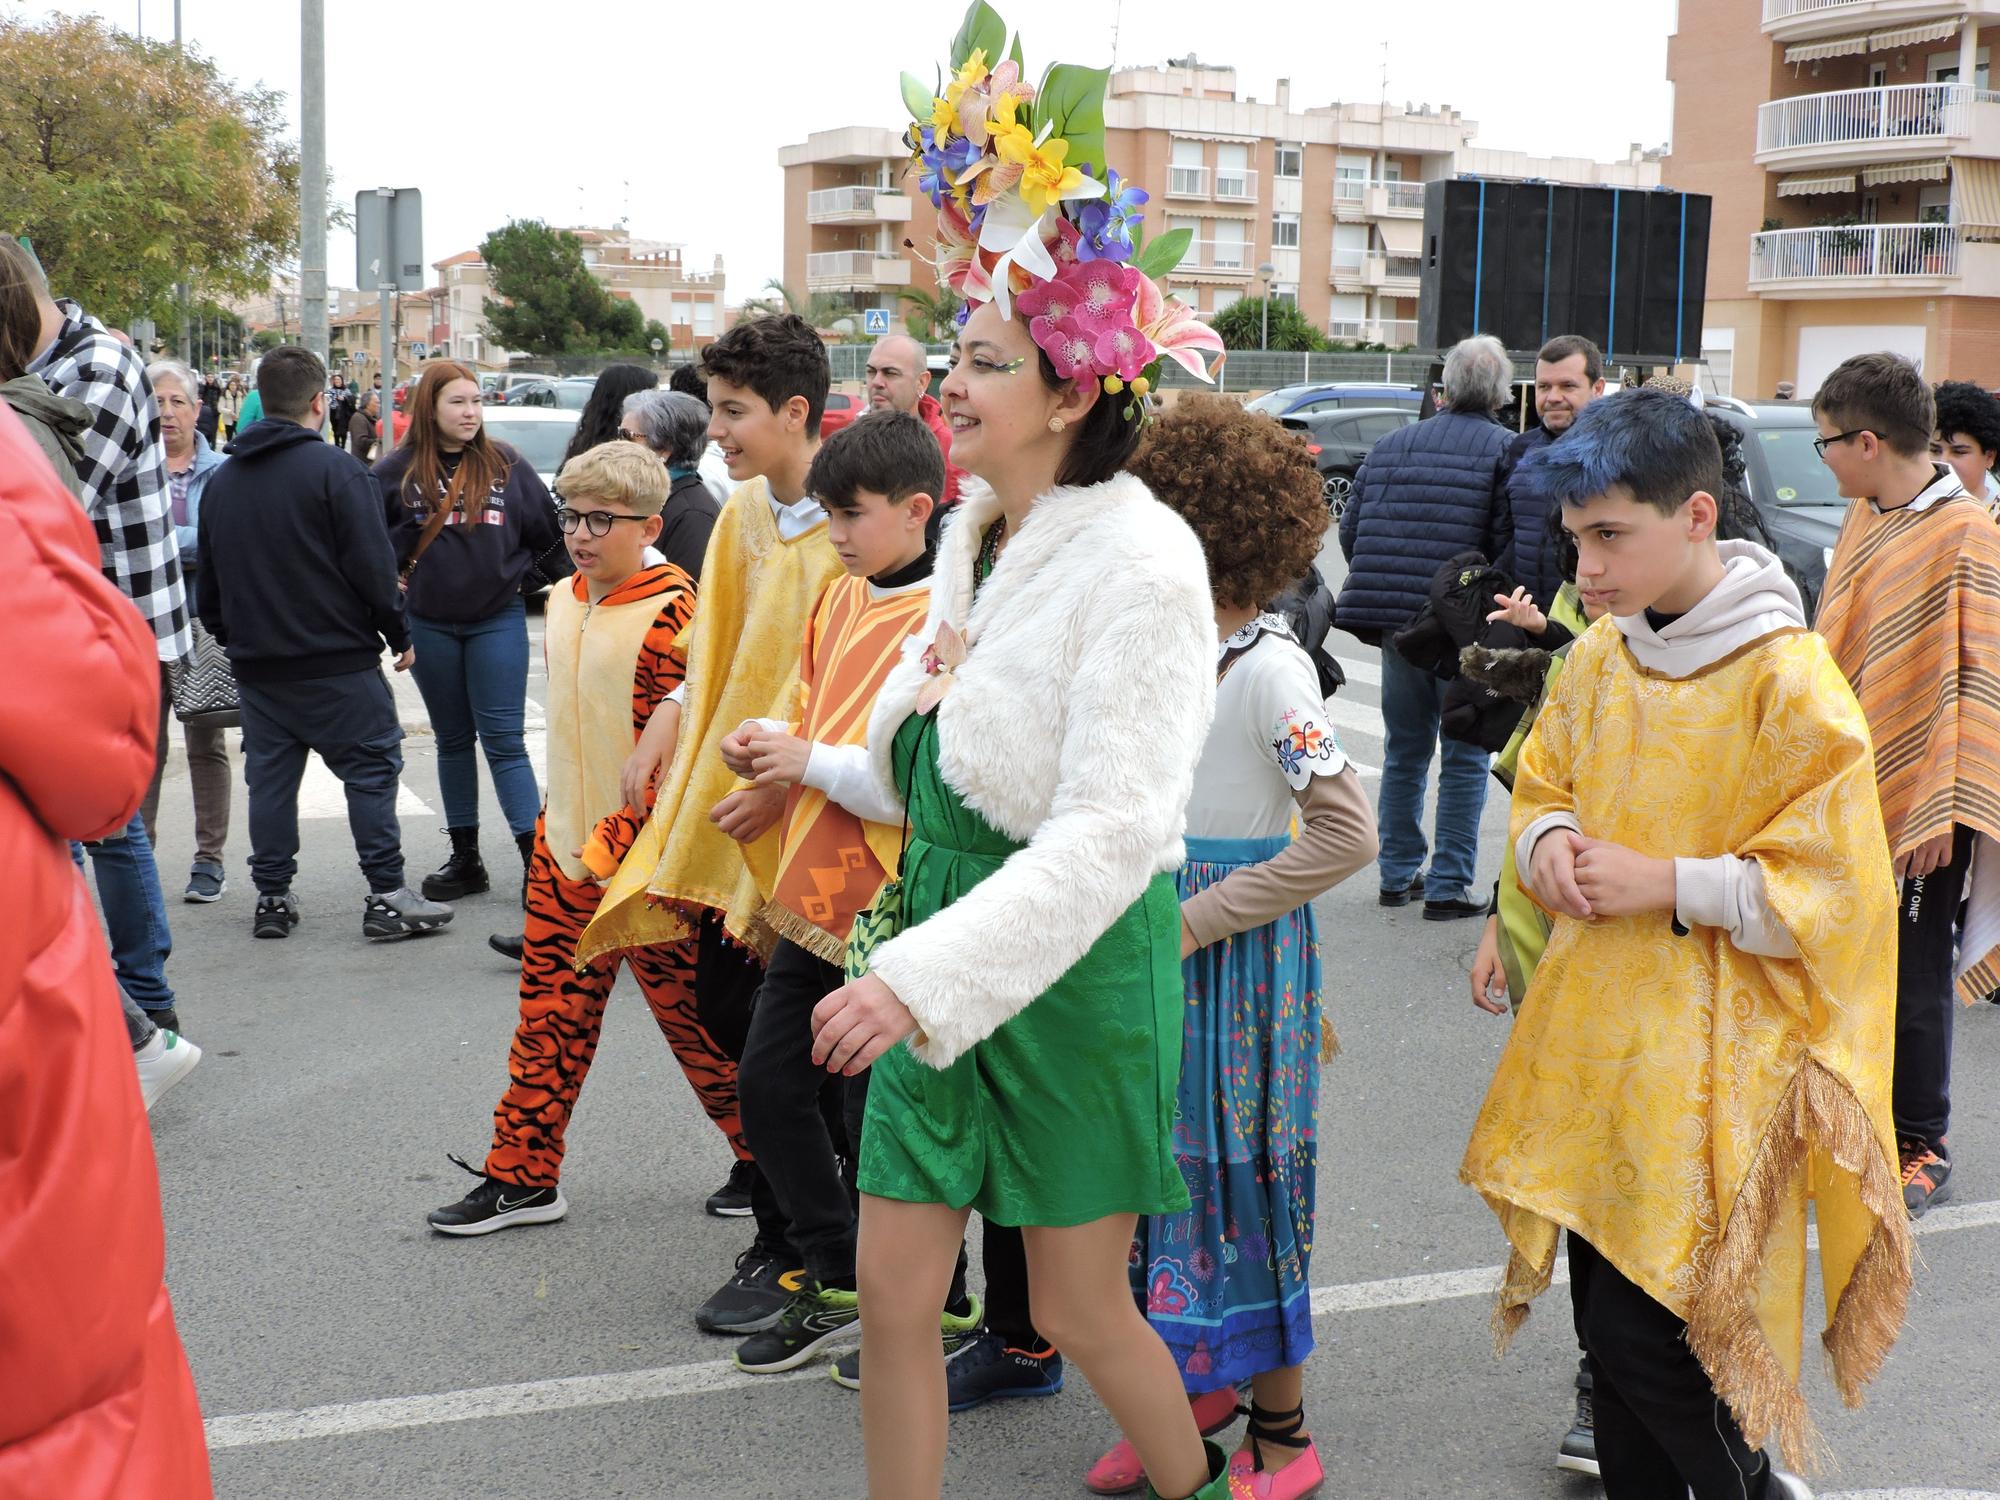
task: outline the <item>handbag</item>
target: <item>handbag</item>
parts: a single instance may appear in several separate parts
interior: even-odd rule
[[[900,934],[907,926],[902,868],[907,853],[909,826],[907,799],[897,869],[884,884],[869,905],[855,917],[846,946],[843,967],[845,980],[852,984],[869,972],[873,954],[878,947]],[[924,718],[916,748],[921,749],[922,735],[931,731],[936,718],[934,712]]]
[[[170,693],[175,717],[184,724],[205,728],[241,727],[240,693],[224,649],[197,619],[190,619],[195,649],[174,665],[170,673]]]

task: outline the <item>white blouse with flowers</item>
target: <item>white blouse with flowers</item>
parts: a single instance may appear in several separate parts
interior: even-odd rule
[[[1336,775],[1349,764],[1327,715],[1314,666],[1280,617],[1265,614],[1219,645],[1218,662],[1232,651],[1242,650],[1218,685],[1215,718],[1198,767],[1188,813],[1188,836],[1215,838],[1265,838],[1286,833],[1298,811],[1296,796],[1316,777]]]

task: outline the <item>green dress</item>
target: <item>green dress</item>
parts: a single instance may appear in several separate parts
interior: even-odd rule
[[[1116,1213],[1161,1214],[1185,1210],[1191,1201],[1170,1147],[1183,1033],[1179,903],[1173,876],[1161,873],[1059,982],[941,1071],[899,1044],[873,1064],[862,1139],[859,1188],[877,1197],[971,1208],[998,1225],[1059,1227],[1087,1223]],[[905,927],[913,927],[967,893],[1022,846],[987,824],[941,776],[934,717],[911,715],[899,728],[892,749],[896,780],[909,812],[909,839],[902,866]]]

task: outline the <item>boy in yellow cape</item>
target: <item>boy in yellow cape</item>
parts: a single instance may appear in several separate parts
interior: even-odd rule
[[[1496,1211],[1512,1247],[1495,1323],[1504,1341],[1551,1278],[1559,1229],[1569,1229],[1572,1294],[1593,1377],[1598,1458],[1611,1500],[1691,1490],[1697,1500],[1810,1494],[1757,1450],[1774,1433],[1793,1467],[1804,1467],[1813,1439],[1799,1384],[1809,1198],[1815,1207],[1829,1320],[1823,1340],[1842,1396],[1856,1404],[1901,1327],[1911,1252],[1889,1121],[1893,894],[1865,721],[1821,640],[1807,632],[1797,592],[1773,557],[1755,544],[1714,540],[1722,460],[1709,423],[1681,397],[1640,389],[1591,404],[1565,441],[1532,458],[1578,545],[1581,601],[1611,614],[1576,641],[1522,751],[1511,814],[1518,869],[1555,924],[1475,1125],[1460,1174]]]
[[[729,1059],[726,1078],[714,1082],[734,1100],[752,1000],[772,936],[759,919],[774,887],[782,836],[783,787],[753,787],[729,770],[718,753],[721,738],[751,717],[789,717],[803,632],[817,599],[842,567],[827,538],[826,515],[805,488],[831,378],[823,343],[803,318],[780,315],[743,320],[703,352],[715,438],[739,484],[715,522],[703,564],[699,603],[687,636],[685,681],[651,716],[625,769],[622,788],[629,808],[644,810],[647,787],[659,780],[652,810],[576,947],[579,966],[607,952],[695,939],[695,1017]],[[758,1234],[729,1279],[694,1315],[703,1331],[747,1335],[774,1321],[791,1295],[779,1278],[799,1264],[753,1163],[740,1162],[728,1185],[710,1200],[711,1213],[758,1213]]]

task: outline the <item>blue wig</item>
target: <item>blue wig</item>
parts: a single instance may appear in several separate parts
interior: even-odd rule
[[[1722,458],[1715,434],[1707,418],[1684,397],[1662,390],[1637,388],[1594,400],[1580,413],[1567,433],[1524,458],[1521,472],[1548,497],[1570,508],[1584,505],[1620,486],[1638,500],[1670,516],[1697,490],[1719,497],[1723,486]]]

